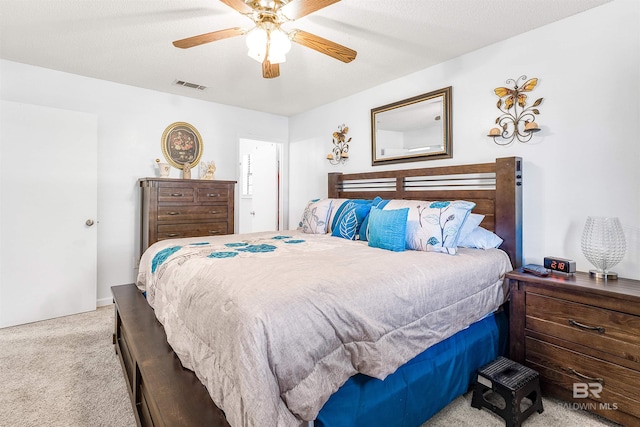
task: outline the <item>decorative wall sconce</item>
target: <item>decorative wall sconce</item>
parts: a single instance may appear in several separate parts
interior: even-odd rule
[[[525,75],[521,75],[517,80],[510,79],[506,80],[506,84],[512,84],[514,88],[499,87],[494,90],[495,94],[500,98],[497,103],[497,107],[503,114],[496,119],[495,123],[499,126],[491,129],[488,136],[494,139],[494,142],[499,145],[508,145],[516,139],[523,143],[530,141],[534,133],[540,131],[538,125],[535,121],[535,116],[541,114],[537,108],[542,102],[544,98],[539,98],[529,107],[526,106],[527,96],[524,92],[531,92],[536,86],[539,79],[535,78],[527,80]],[[520,82],[524,82],[520,88],[519,84]],[[518,106],[522,109],[518,112]]]
[[[332,152],[328,154],[326,158],[331,164],[335,165],[346,162],[349,156],[349,144],[352,138],[345,139],[348,132],[348,128],[344,123],[342,125],[338,127],[338,131],[333,133],[333,145]]]

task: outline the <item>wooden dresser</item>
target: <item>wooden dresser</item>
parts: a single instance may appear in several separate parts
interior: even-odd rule
[[[195,179],[191,180],[164,178],[144,178],[139,180],[142,201],[141,210],[141,254],[151,245],[160,240],[174,238],[230,234],[234,233],[234,195],[235,181],[201,180]]]
[[[510,315],[510,355],[512,359],[536,370],[540,373],[543,394],[553,395],[567,402],[567,407],[573,409],[585,409],[627,426],[639,426],[640,420],[640,281],[625,279],[606,281],[593,279],[586,273],[577,273],[573,276],[557,276],[539,277],[516,270],[507,274],[511,292]]]

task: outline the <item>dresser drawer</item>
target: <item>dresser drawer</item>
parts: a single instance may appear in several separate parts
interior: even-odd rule
[[[157,217],[158,222],[174,222],[197,221],[208,221],[216,219],[226,219],[228,215],[228,205],[211,205],[207,206],[191,205],[184,205],[180,206],[158,206]]]
[[[526,364],[540,372],[543,380],[569,390],[573,392],[574,384],[590,384],[587,389],[596,392],[597,396],[590,393],[589,398],[605,404],[605,407],[614,408],[640,418],[640,390],[637,386],[640,382],[640,372],[612,363],[563,348],[531,337],[526,337]],[[601,391],[597,383],[602,385]]]
[[[221,186],[213,186],[201,187],[197,189],[197,202],[204,204],[227,203],[230,198],[230,190],[229,186],[219,185]]]
[[[199,223],[175,224],[158,225],[158,240],[162,240],[172,238],[195,237],[227,234],[228,232],[227,227],[229,223],[220,221],[221,222]]]
[[[542,333],[583,345],[629,360],[640,362],[640,336],[637,332],[640,328],[640,317],[592,306],[541,295],[529,292],[526,297],[526,329]]]
[[[158,203],[195,203],[195,196],[196,192],[194,188],[190,187],[167,186],[165,187],[163,186],[158,189]]]

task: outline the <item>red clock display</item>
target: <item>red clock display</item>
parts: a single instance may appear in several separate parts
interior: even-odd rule
[[[544,267],[551,270],[570,274],[571,273],[575,273],[576,269],[576,265],[575,261],[567,259],[556,257],[544,257]]]

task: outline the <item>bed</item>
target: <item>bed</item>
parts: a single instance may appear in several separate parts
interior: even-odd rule
[[[468,388],[474,370],[499,354],[505,334],[503,314],[498,314],[507,297],[503,284],[504,274],[521,263],[521,158],[504,158],[493,163],[355,174],[329,174],[328,204],[345,205],[345,201],[367,201],[370,211],[359,220],[369,219],[368,233],[355,240],[301,230],[158,241],[142,256],[137,284],[165,331],[167,340],[184,367],[193,371],[232,426],[297,426],[314,419],[317,426],[358,425],[418,425]],[[470,214],[483,215],[481,226],[503,238],[501,249],[472,249],[443,244],[450,236],[442,227],[441,242],[418,242],[425,250],[403,251],[407,230],[401,230],[402,248],[388,246],[390,225],[408,223],[409,205],[425,210],[424,201],[429,201],[438,212],[445,212],[446,223]],[[387,206],[374,205],[385,200]]]

